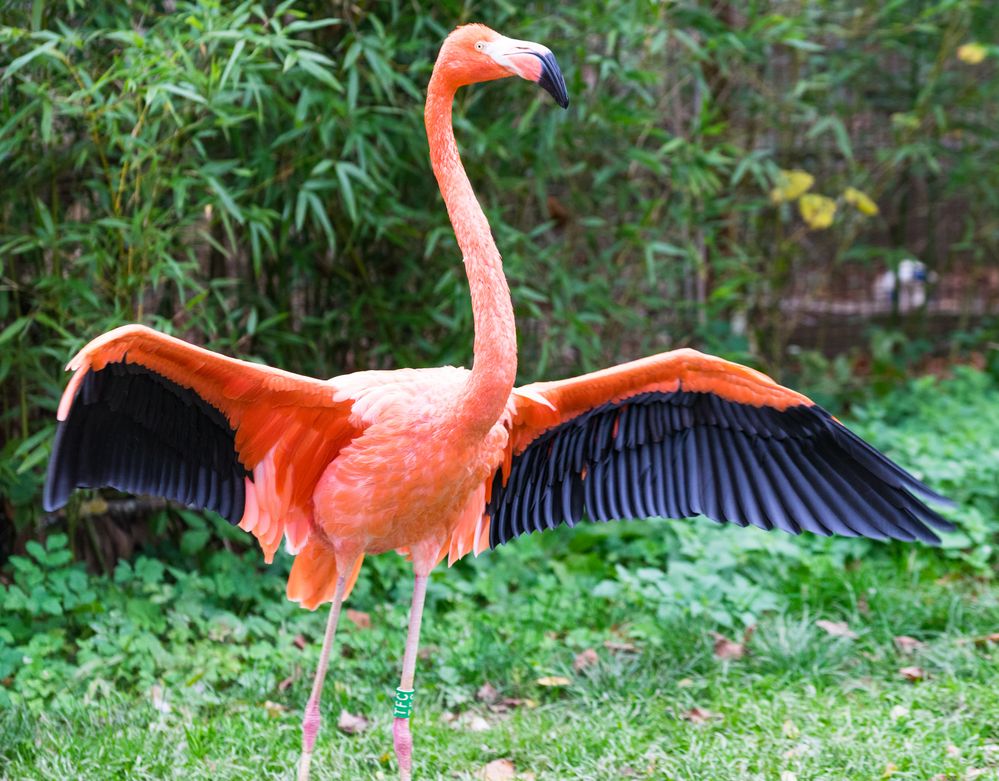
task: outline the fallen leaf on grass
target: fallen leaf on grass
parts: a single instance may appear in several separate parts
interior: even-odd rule
[[[636,654],[640,652],[639,648],[635,645],[628,642],[624,642],[607,640],[603,642],[603,646],[609,651],[613,653],[621,653]]]
[[[983,776],[989,772],[988,768],[978,768],[972,767],[967,769],[964,778],[970,781],[979,778]]]
[[[953,744],[949,744],[945,749],[947,756],[952,757],[959,757],[961,754],[961,749],[957,746]]]
[[[890,715],[893,720],[897,720],[908,716],[910,712],[908,708],[904,706],[900,705],[896,705],[890,710]]]
[[[715,657],[723,660],[741,659],[745,653],[745,648],[743,644],[734,641],[717,632],[711,632],[711,635],[714,639],[714,653]]]
[[[823,619],[815,622],[818,627],[822,629],[830,635],[836,637],[842,637],[850,639],[855,639],[859,636],[850,629],[848,625],[844,622],[835,622]]]
[[[263,707],[269,717],[275,718],[288,711],[288,706],[268,700],[263,703]]]
[[[570,679],[562,676],[546,676],[537,679],[536,683],[541,686],[546,687],[559,687],[571,685]]]
[[[475,699],[486,704],[492,704],[496,702],[499,696],[499,692],[489,682],[485,682],[476,692]]]
[[[921,668],[917,666],[907,666],[899,669],[898,673],[911,682],[921,681],[927,677],[927,673]]]
[[[783,722],[782,728],[782,732],[785,737],[791,739],[797,739],[800,735],[800,730],[794,722],[789,719]]]
[[[716,713],[706,709],[695,706],[683,714],[683,718],[695,724],[702,724],[714,719],[721,718],[721,714]]]
[[[898,770],[897,764],[890,762],[885,766],[882,776],[883,779],[887,779],[893,776]]]
[[[688,677],[686,677],[677,681],[677,688],[688,688],[694,686],[694,680]]]
[[[482,767],[476,777],[482,781],[509,781],[515,778],[516,774],[515,768],[511,760],[507,759],[497,759]]]
[[[504,698],[503,700],[489,706],[492,712],[502,713],[515,708],[524,707],[530,709],[536,708],[538,705],[537,701],[529,698]]]
[[[301,669],[296,666],[291,675],[290,675],[278,683],[278,689],[280,692],[284,692],[294,684],[301,676]]]
[[[166,701],[163,689],[158,685],[153,685],[151,688],[150,693],[152,705],[154,709],[163,714],[169,714],[172,709],[168,702]]]
[[[456,726],[469,732],[485,732],[492,728],[488,721],[480,715],[468,712],[464,712],[458,718],[456,722]]]
[[[568,222],[571,216],[570,210],[557,198],[553,195],[547,196],[547,207],[551,218],[557,225],[561,226]]]
[[[909,636],[897,636],[893,638],[894,644],[900,653],[907,654],[912,653],[924,647],[926,644],[919,640]]]
[[[596,651],[592,648],[589,648],[576,655],[573,665],[574,669],[577,673],[598,663],[599,658]]]
[[[306,641],[303,635],[299,634],[293,638],[293,644],[300,650],[304,650],[306,646]]]
[[[371,627],[371,619],[369,614],[365,612],[352,609],[347,609],[345,612],[346,618],[358,628],[361,629],[367,629]]]
[[[364,716],[352,714],[345,710],[341,710],[337,725],[338,729],[347,734],[356,734],[366,730],[372,725]]]
[[[992,643],[999,643],[999,632],[971,638],[962,638],[957,641],[958,644],[964,645],[970,643],[980,647]]]

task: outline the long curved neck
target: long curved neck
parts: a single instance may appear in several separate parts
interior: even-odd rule
[[[470,287],[474,325],[473,367],[459,403],[462,422],[476,430],[489,429],[503,412],[514,384],[517,366],[516,335],[513,309],[501,259],[486,218],[476,198],[460,159],[452,127],[452,106],[455,90],[435,67],[428,89],[425,117],[432,167],[440,188],[463,258]]]

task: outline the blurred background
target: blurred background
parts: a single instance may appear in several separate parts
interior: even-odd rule
[[[0,1],[0,330],[0,563],[0,583],[32,593],[16,574],[50,556],[88,582],[131,584],[134,557],[216,575],[256,565],[233,562],[250,544],[217,519],[141,499],[79,493],[64,513],[43,515],[39,497],[67,358],[94,336],[123,323],[140,321],[216,350],[322,378],[361,369],[470,363],[472,321],[463,266],[429,166],[422,120],[422,96],[441,40],[456,23],[482,20],[507,35],[544,42],[559,58],[572,98],[568,112],[528,85],[500,81],[460,92],[455,127],[467,169],[503,253],[518,318],[521,382],[567,376],[687,344],[760,368],[813,396],[963,506],[955,517],[963,528],[935,556],[939,572],[993,581],[999,514],[999,58],[999,3],[950,0],[789,0],[539,3],[282,2]],[[898,546],[730,534],[697,524],[630,524],[555,535],[492,559],[499,579],[561,559],[552,576],[656,600],[653,612],[706,613],[723,626],[740,626],[791,603],[775,574],[878,556],[902,568],[909,550]],[[7,612],[24,620],[0,640],[22,651],[41,617],[80,611],[69,638],[85,638],[96,607],[51,583],[52,611],[8,597]],[[385,600],[404,570],[391,561],[371,567],[357,598]],[[663,576],[658,598],[627,573],[640,564]],[[450,588],[472,594],[477,563]],[[55,537],[55,554],[34,542]]]
[[[501,81],[460,93],[457,131],[470,175],[491,220],[510,276],[520,332],[522,381],[560,377],[687,344],[759,366],[835,405],[939,362],[981,362],[999,335],[999,72],[994,51],[975,36],[999,26],[999,8],[988,2],[813,3],[762,2],[578,3],[552,10],[546,3],[520,4],[288,3],[266,12],[245,3],[7,3],[2,55],[0,159],[8,186],[0,193],[2,463],[0,495],[20,526],[37,522],[38,489],[67,358],[90,338],[121,323],[141,321],[216,349],[320,377],[369,368],[470,363],[471,315],[463,267],[428,164],[421,99],[440,40],[454,23],[482,18],[503,31],[547,42],[563,64],[573,103],[564,113],[537,91]]]

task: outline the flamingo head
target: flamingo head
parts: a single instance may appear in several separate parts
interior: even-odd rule
[[[535,82],[552,95],[558,105],[566,109],[569,102],[564,78],[554,55],[547,47],[533,42],[508,38],[499,34],[482,24],[468,24],[456,28],[445,40],[435,65],[435,72],[440,72],[456,87],[514,76]]]

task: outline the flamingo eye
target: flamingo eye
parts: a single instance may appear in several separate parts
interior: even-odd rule
[[[485,46],[485,42],[484,41],[480,41],[475,43],[474,48],[478,51],[483,51]]]

